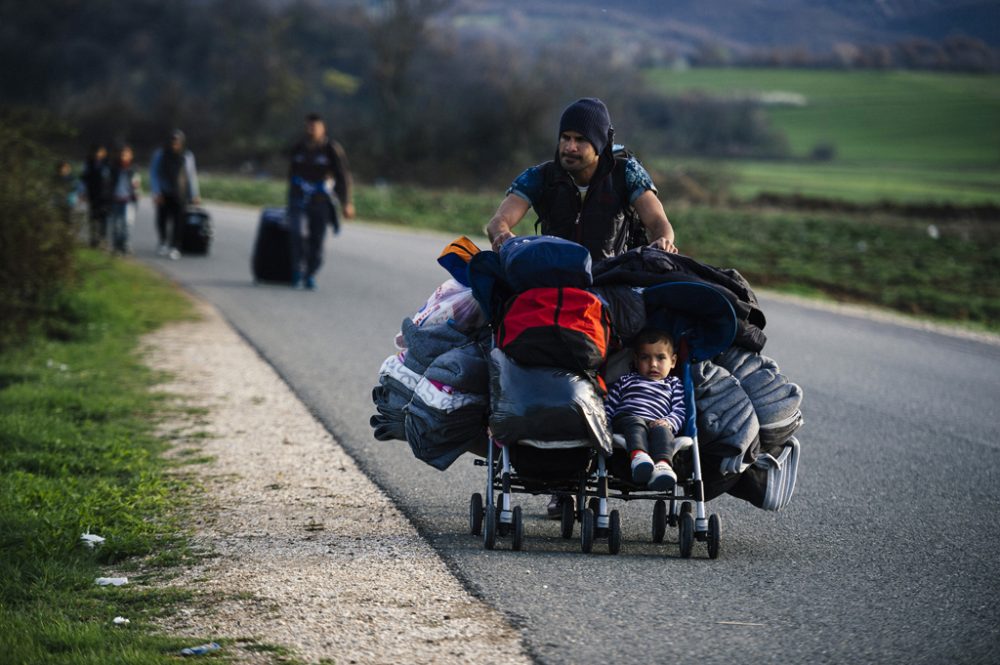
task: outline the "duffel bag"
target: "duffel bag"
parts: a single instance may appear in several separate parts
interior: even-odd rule
[[[580,372],[586,372],[598,369],[606,359],[611,332],[609,315],[602,301],[593,293],[577,288],[562,287],[558,288],[534,288],[513,296],[508,303],[497,331],[496,345],[516,361],[525,365],[558,367]]]

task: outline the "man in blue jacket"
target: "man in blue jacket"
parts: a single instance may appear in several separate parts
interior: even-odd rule
[[[150,184],[151,192],[156,208],[156,224],[159,237],[158,254],[167,256],[173,260],[179,259],[186,211],[188,204],[198,204],[200,200],[199,185],[194,155],[186,146],[186,135],[179,129],[172,132],[165,146],[156,150],[151,158],[150,169]]]
[[[332,198],[335,193],[346,218],[351,219],[355,214],[351,196],[351,180],[346,157],[342,147],[327,136],[324,120],[317,114],[311,113],[305,117],[305,137],[292,148],[289,174],[288,217],[291,233],[291,260],[293,268],[293,287],[315,289],[315,276],[321,265],[326,226],[330,224],[339,232],[339,222]],[[305,217],[307,236],[303,237],[303,217]]]

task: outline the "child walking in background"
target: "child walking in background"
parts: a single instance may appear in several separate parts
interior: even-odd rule
[[[668,333],[647,328],[636,337],[633,347],[633,370],[619,379],[611,387],[605,407],[614,432],[624,435],[630,457],[633,482],[657,491],[666,491],[673,488],[677,479],[671,463],[676,449],[674,439],[686,420],[686,410],[682,380],[669,374],[677,362],[673,341]]]
[[[122,145],[118,150],[112,165],[110,183],[111,190],[109,223],[111,236],[112,252],[126,255],[131,252],[131,229],[134,225],[137,203],[140,191],[140,178],[133,164],[133,152],[130,146]]]

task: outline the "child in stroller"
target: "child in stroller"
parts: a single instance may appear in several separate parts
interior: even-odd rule
[[[626,442],[633,482],[656,491],[672,490],[678,479],[671,463],[676,452],[675,437],[685,422],[686,410],[683,385],[680,379],[670,374],[677,362],[674,341],[667,332],[654,329],[645,329],[633,341],[632,371],[619,378],[611,387],[605,405],[608,419],[614,432],[623,436]]]

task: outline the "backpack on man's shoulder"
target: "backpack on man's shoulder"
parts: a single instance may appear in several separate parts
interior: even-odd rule
[[[635,208],[627,201],[628,193],[626,189],[625,174],[626,163],[630,158],[639,161],[632,151],[622,144],[614,143],[612,149],[612,153],[615,159],[615,166],[612,177],[614,186],[623,202],[623,210],[625,218],[623,226],[624,244],[620,253],[639,247],[647,245],[649,241],[644,227]]]

